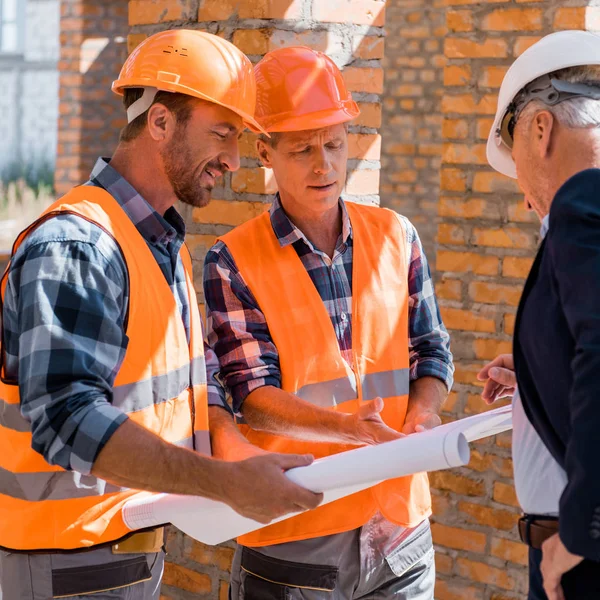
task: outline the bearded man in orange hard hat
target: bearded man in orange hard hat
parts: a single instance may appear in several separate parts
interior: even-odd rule
[[[252,443],[266,451],[309,452],[321,458],[363,444],[377,444],[439,425],[438,414],[452,384],[453,369],[448,337],[440,317],[427,263],[417,232],[407,219],[389,210],[345,201],[340,197],[346,181],[348,157],[348,125],[360,114],[334,62],[325,55],[303,46],[272,51],[254,68],[258,82],[256,120],[272,137],[261,135],[256,147],[264,167],[272,168],[279,190],[270,211],[223,236],[206,257],[205,276],[209,343],[219,358],[222,377],[232,395],[234,412],[246,422],[240,428]],[[363,598],[432,599],[435,579],[432,542],[428,519],[432,507],[426,474],[393,480],[241,537],[233,565],[230,598],[292,598],[345,600]]]
[[[16,240],[9,268],[2,279],[2,329],[0,401],[0,584],[4,600],[81,596],[140,599],[158,598],[163,564],[163,528],[131,534],[120,513],[124,502],[138,490],[198,495],[223,501],[242,514],[265,523],[285,513],[317,507],[321,497],[291,483],[282,473],[289,467],[309,464],[311,456],[258,455],[236,429],[215,376],[216,359],[204,346],[190,256],[184,245],[185,224],[174,207],[177,200],[193,206],[204,206],[218,177],[239,167],[238,138],[245,126],[263,131],[253,118],[256,82],[249,60],[229,42],[202,32],[181,30],[159,33],[145,40],[129,57],[112,89],[124,97],[129,122],[112,159],[99,159],[88,182],[61,198]],[[211,453],[221,458],[234,451],[239,462],[211,459]]]

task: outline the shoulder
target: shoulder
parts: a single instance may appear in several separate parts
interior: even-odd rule
[[[27,236],[19,247],[11,262],[11,268],[17,268],[27,260],[34,258],[51,258],[57,260],[75,259],[81,261],[92,261],[108,265],[125,275],[126,269],[123,257],[117,245],[111,236],[98,226],[83,218],[72,214],[54,216],[42,223],[31,232]]]
[[[550,209],[550,231],[555,230],[563,218],[578,217],[582,223],[587,220],[595,222],[600,219],[600,205],[598,198],[600,187],[600,169],[588,169],[578,173],[565,182],[556,194]]]

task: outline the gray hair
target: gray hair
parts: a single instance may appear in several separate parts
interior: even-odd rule
[[[600,128],[600,100],[579,97],[568,99],[550,108],[540,100],[532,100],[522,111],[520,118],[529,124],[538,110],[548,110],[563,126],[574,129],[581,128]],[[559,70],[549,74],[551,78],[566,81],[572,83],[586,83],[600,86],[600,65],[571,67]]]

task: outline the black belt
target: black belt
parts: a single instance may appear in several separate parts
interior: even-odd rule
[[[541,549],[542,544],[553,535],[559,532],[559,521],[557,517],[553,517],[540,515],[533,515],[527,514],[519,519],[518,525],[520,537],[522,542],[535,549]]]

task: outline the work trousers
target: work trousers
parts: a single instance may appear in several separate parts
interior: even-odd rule
[[[55,598],[88,598],[92,600],[158,600],[164,564],[164,554],[163,550],[150,554],[113,554],[110,547],[104,547],[93,550],[71,553],[11,553],[0,550],[0,587],[2,594],[2,600],[51,600]]]
[[[389,598],[405,600],[433,600],[435,579],[434,553],[429,523],[427,519],[389,555],[383,557],[374,548],[360,547],[361,528],[339,534],[258,548],[238,547],[233,560],[230,593],[230,600],[385,600]]]

